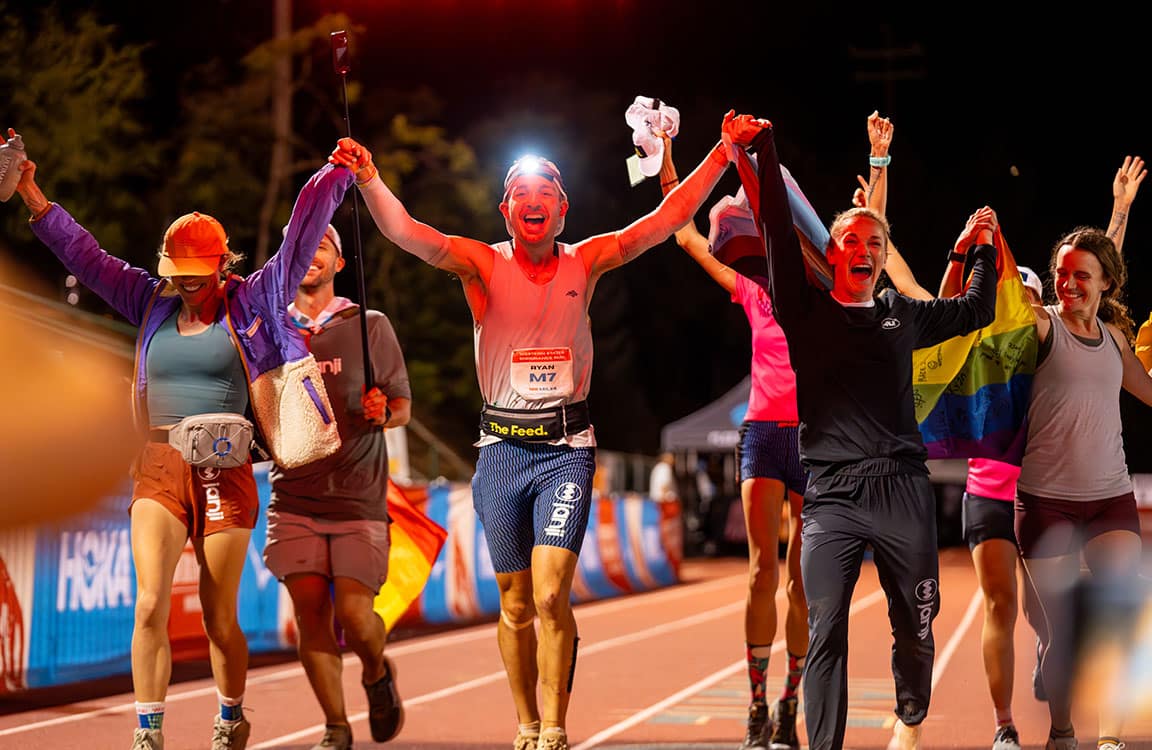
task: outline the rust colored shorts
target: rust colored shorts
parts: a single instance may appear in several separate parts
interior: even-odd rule
[[[1088,501],[1072,501],[1040,497],[1023,492],[1018,489],[1015,504],[1015,528],[1021,555],[1026,559],[1062,556],[1078,551],[1080,545],[1103,533],[1119,530],[1140,534],[1140,521],[1134,493],[1130,492],[1111,498]]]
[[[132,504],[143,497],[157,502],[185,524],[191,538],[204,537],[219,531],[234,528],[252,529],[255,525],[259,508],[259,499],[251,463],[233,469],[218,469],[211,467],[193,468],[186,463],[177,450],[166,444],[149,442],[133,468]]]

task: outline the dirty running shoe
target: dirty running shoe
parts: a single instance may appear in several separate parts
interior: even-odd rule
[[[352,733],[349,725],[341,724],[326,724],[324,734],[320,742],[309,749],[312,750],[350,750],[352,747]]]
[[[893,736],[888,745],[886,750],[921,750],[921,735],[922,725],[907,725],[897,718],[893,731]]]
[[[1127,744],[1122,742],[1116,743],[1108,741],[1098,745],[1098,750],[1125,750]]]
[[[1012,724],[1006,724],[998,727],[993,739],[992,750],[1021,750],[1021,747],[1017,730]]]
[[[1065,736],[1057,737],[1050,734],[1045,745],[1045,750],[1077,750],[1078,744],[1077,739],[1073,736]]]
[[[164,739],[161,730],[155,729],[135,728],[131,750],[163,750],[164,746]]]
[[[773,727],[769,746],[771,750],[799,750],[800,745],[796,729],[797,709],[798,701],[796,696],[775,701],[770,707],[769,720]]]
[[[772,734],[772,725],[767,704],[763,702],[756,701],[749,705],[746,735],[738,750],[768,750],[770,738]]]
[[[374,683],[364,686],[369,704],[369,725],[373,741],[380,743],[389,741],[399,733],[404,723],[404,712],[403,705],[396,686],[396,667],[386,655],[383,657],[384,675]]]
[[[519,729],[513,743],[513,750],[536,750],[539,737],[539,733],[526,733]]]
[[[211,750],[245,750],[251,731],[251,726],[247,719],[242,718],[237,721],[225,721],[217,714],[214,723]]]
[[[536,750],[569,750],[569,745],[565,730],[543,730],[539,736],[536,746]]]

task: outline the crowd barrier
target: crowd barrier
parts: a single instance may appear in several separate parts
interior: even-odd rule
[[[128,520],[129,489],[127,485],[92,510],[55,523],[0,531],[0,694],[71,683],[130,672],[130,642],[134,617],[135,585]],[[635,494],[594,499],[573,589],[573,601],[582,602],[665,586],[678,582],[682,550],[680,510],[677,504],[661,504]],[[399,622],[407,626],[474,622],[499,613],[497,589],[482,530],[476,520],[468,485],[432,484],[417,494],[425,513],[449,532],[422,594]],[[263,564],[262,553],[266,532],[265,511],[269,500],[268,463],[254,467],[262,510],[250,542],[238,600],[239,621],[254,654],[295,648],[291,604],[281,586]],[[198,596],[199,566],[190,543],[176,568],[169,625],[174,661],[204,659],[207,655]]]

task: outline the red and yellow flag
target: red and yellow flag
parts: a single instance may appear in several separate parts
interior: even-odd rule
[[[434,564],[447,537],[447,531],[428,517],[399,486],[389,479],[387,496],[388,512],[392,522],[387,581],[381,586],[374,602],[374,610],[383,619],[386,629],[390,631],[420,595],[430,575]]]

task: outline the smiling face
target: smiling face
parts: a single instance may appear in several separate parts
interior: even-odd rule
[[[1054,265],[1054,286],[1062,312],[1081,313],[1089,317],[1096,317],[1104,293],[1112,288],[1112,282],[1107,276],[1097,256],[1091,252],[1068,244],[1061,246],[1057,252]]]
[[[223,286],[219,270],[209,275],[179,275],[170,277],[171,282],[182,299],[184,306],[190,310],[198,310],[214,297],[219,294]]]
[[[866,210],[854,209],[832,223],[832,238],[828,258],[833,267],[833,294],[837,299],[847,302],[864,302],[872,299],[879,276],[884,267],[887,253],[888,237],[885,225],[874,215]]]
[[[344,267],[345,261],[327,235],[321,241],[307,272],[300,284],[301,289],[315,289],[333,283],[335,275]]]
[[[561,191],[550,177],[540,174],[525,174],[515,178],[508,187],[505,201],[501,203],[500,209],[514,238],[527,245],[551,244],[562,226],[564,216],[568,209],[568,203]]]

